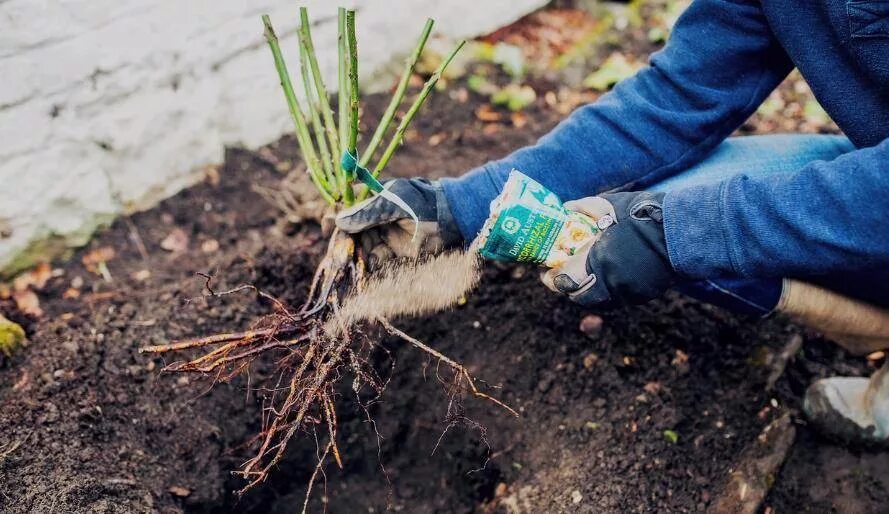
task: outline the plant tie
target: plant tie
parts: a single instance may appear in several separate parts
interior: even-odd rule
[[[343,152],[341,160],[341,167],[345,171],[347,180],[350,184],[357,179],[367,186],[370,190],[394,204],[406,212],[415,224],[415,228],[413,236],[415,238],[417,234],[419,226],[419,221],[418,217],[412,208],[403,200],[398,196],[383,186],[366,167],[360,165],[356,156],[347,150]]]

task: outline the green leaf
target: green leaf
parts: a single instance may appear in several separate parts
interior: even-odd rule
[[[677,444],[679,439],[679,435],[676,431],[670,430],[665,430],[663,433],[664,437],[668,440],[673,444]]]
[[[616,52],[608,57],[602,64],[599,69],[587,76],[584,81],[583,85],[598,91],[605,91],[618,82],[633,75],[644,66],[640,63],[629,61],[623,54]]]
[[[10,358],[14,351],[25,342],[25,333],[21,326],[16,323],[11,321],[0,315],[0,352]]]
[[[519,111],[531,104],[536,100],[536,93],[532,87],[525,85],[510,84],[495,93],[491,96],[491,102],[495,105],[501,105],[506,106],[509,110],[514,112]]]

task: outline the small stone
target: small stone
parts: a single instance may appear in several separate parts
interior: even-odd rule
[[[579,326],[579,330],[588,337],[595,337],[601,332],[603,325],[603,319],[599,316],[590,313],[582,318]]]
[[[571,499],[573,504],[578,504],[582,501],[583,497],[579,490],[573,490],[571,494]]]
[[[148,269],[143,269],[135,272],[130,275],[132,279],[138,282],[143,282],[151,277],[151,273]]]
[[[47,402],[44,406],[44,414],[39,419],[42,423],[49,424],[53,423],[59,419],[59,410],[57,406],[53,403]]]
[[[191,493],[191,489],[181,486],[172,486],[167,490],[173,495],[179,497],[188,497]]]
[[[219,242],[215,239],[211,239],[204,241],[201,245],[201,251],[206,254],[214,253],[214,252],[218,251],[220,247]]]
[[[662,387],[659,382],[649,382],[644,385],[643,389],[647,392],[651,394],[656,394],[661,391]]]
[[[505,482],[501,482],[496,485],[494,493],[495,497],[501,497],[505,495],[508,491],[508,486]]]
[[[186,376],[182,376],[177,379],[177,385],[181,386],[185,386],[189,384],[189,378]]]
[[[170,231],[170,233],[161,241],[160,246],[162,249],[170,252],[181,252],[187,249],[189,242],[189,236],[182,228],[176,227]]]
[[[599,356],[595,353],[589,353],[583,357],[583,367],[588,370],[591,370],[599,360]]]
[[[480,329],[481,327],[481,323],[478,321],[473,321],[472,326],[476,329]]]

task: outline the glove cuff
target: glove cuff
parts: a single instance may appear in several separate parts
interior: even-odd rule
[[[437,215],[437,221],[440,234],[444,248],[451,248],[459,246],[464,241],[458,225],[449,205],[444,189],[440,181],[436,180],[431,183],[435,196]]]

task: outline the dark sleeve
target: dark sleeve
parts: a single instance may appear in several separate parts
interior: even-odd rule
[[[696,0],[679,19],[665,48],[652,56],[650,66],[624,81],[594,103],[579,108],[536,144],[519,150],[503,159],[491,162],[459,178],[443,180],[445,192],[464,237],[469,241],[475,237],[488,215],[490,202],[499,194],[511,169],[518,169],[548,187],[566,201],[617,188],[640,188],[679,172],[699,161],[747,118],[792,68],[792,64],[771,33],[758,2],[753,0]]]
[[[742,175],[719,183],[669,192],[665,198],[665,228],[670,259],[675,268],[689,277],[708,278],[729,275],[752,277],[804,277],[821,274],[889,268],[889,138],[873,147],[856,150],[830,161],[815,161],[796,172],[753,179]],[[874,284],[879,288],[886,284]]]

